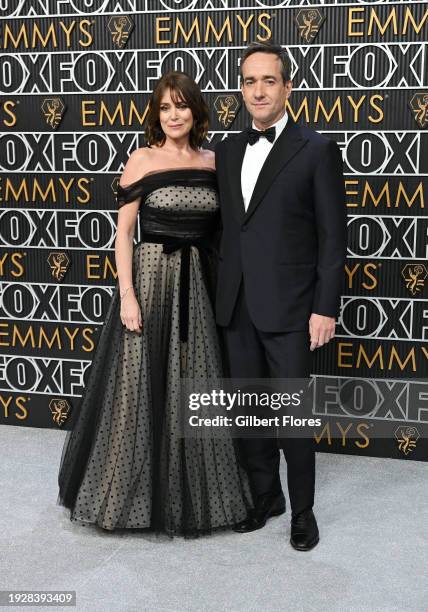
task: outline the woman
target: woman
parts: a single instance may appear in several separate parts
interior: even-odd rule
[[[118,282],[95,353],[86,390],[75,427],[67,435],[60,466],[58,503],[70,508],[72,521],[97,524],[105,529],[126,528],[148,529],[173,535],[193,536],[232,526],[245,517],[252,502],[247,479],[238,464],[232,439],[180,437],[180,422],[183,412],[180,402],[180,378],[216,379],[222,376],[221,359],[211,300],[214,272],[213,237],[218,227],[219,213],[213,152],[201,148],[208,130],[208,109],[195,82],[184,73],[172,72],[161,77],[151,98],[146,133],[148,146],[134,151],[126,164],[117,192],[119,210],[115,248]],[[138,212],[140,216],[141,239],[133,249],[133,238]]]

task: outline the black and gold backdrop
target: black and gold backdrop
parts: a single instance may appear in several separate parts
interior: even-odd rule
[[[428,270],[428,220],[425,210],[428,164],[428,2],[332,2],[327,4],[278,0],[4,0],[0,4],[1,46],[0,69],[0,246],[0,423],[5,424],[68,429],[77,412],[94,351],[116,280],[114,245],[116,218],[115,187],[129,153],[144,144],[144,124],[149,94],[160,75],[170,69],[185,70],[199,82],[212,111],[208,147],[247,125],[249,119],[239,94],[239,58],[248,41],[274,38],[287,48],[291,58],[294,89],[287,109],[293,118],[328,135],[340,145],[343,153],[349,229],[349,258],[343,273],[342,309],[335,339],[317,354],[312,378],[318,413],[332,416],[317,442],[320,450],[427,460],[426,425],[428,418],[427,388]],[[358,387],[354,402],[341,403],[343,391]],[[380,423],[387,434],[373,434]]]

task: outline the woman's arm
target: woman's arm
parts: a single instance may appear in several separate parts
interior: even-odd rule
[[[139,330],[142,324],[140,311],[133,287],[132,271],[133,241],[140,202],[138,199],[123,205],[119,208],[117,220],[117,229],[115,243],[115,256],[119,288],[122,301],[121,306],[121,320],[131,330]],[[119,182],[121,186],[125,187],[142,177],[146,170],[147,163],[145,159],[147,153],[142,149],[137,149],[129,157]]]

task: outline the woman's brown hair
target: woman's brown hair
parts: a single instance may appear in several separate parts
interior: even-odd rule
[[[159,118],[161,101],[165,91],[169,88],[171,97],[176,104],[181,101],[187,104],[192,112],[194,123],[189,135],[189,143],[192,148],[196,149],[200,147],[205,139],[208,131],[209,123],[209,109],[203,98],[199,87],[193,79],[185,73],[177,71],[170,71],[161,77],[157,83],[149,102],[149,108],[145,133],[146,142],[149,147],[156,144],[160,144],[161,146],[165,143],[166,137],[161,127]]]

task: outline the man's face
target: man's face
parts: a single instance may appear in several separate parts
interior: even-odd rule
[[[284,112],[285,101],[289,97],[292,87],[292,81],[290,80],[284,83],[281,74],[281,61],[274,53],[256,52],[249,56],[242,65],[242,76],[241,90],[246,107],[253,118],[256,128],[265,129],[280,119]]]

